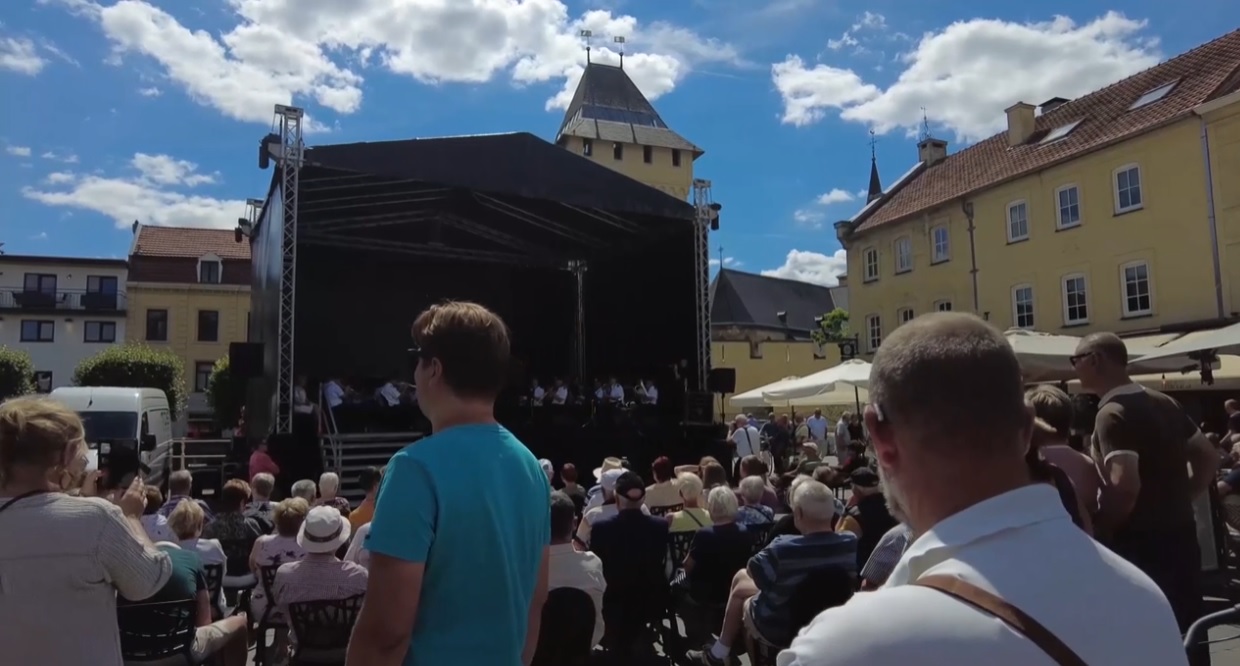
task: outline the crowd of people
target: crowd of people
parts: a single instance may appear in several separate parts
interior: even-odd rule
[[[181,612],[194,627],[183,653],[192,660],[244,665],[250,644],[265,664],[321,647],[321,636],[296,631],[306,604],[330,604],[346,638],[317,658],[350,666],[457,663],[527,665],[600,647],[629,663],[656,640],[691,664],[730,664],[742,653],[779,666],[867,664],[1206,664],[1204,645],[1185,651],[1181,632],[1201,613],[1200,562],[1192,502],[1216,487],[1224,437],[1213,443],[1169,397],[1130,382],[1124,343],[1110,333],[1087,336],[1071,360],[1085,388],[1101,397],[1093,428],[1082,440],[1071,399],[1054,387],[1025,388],[1016,357],[1001,334],[971,314],[935,313],[908,322],[888,337],[874,359],[868,398],[859,422],[829,427],[820,413],[802,422],[779,419],[748,449],[749,418],[739,416],[733,427],[734,465],[710,457],[682,467],[661,456],[644,475],[621,458],[607,458],[595,471],[539,459],[494,419],[494,401],[508,379],[509,343],[503,320],[475,303],[445,303],[422,312],[413,325],[419,405],[434,432],[363,475],[366,498],[355,508],[339,496],[340,479],[332,473],[294,483],[289,497],[274,501],[275,480],[260,456],[251,478],[229,480],[211,504],[196,498],[189,472],[172,473],[165,495],[138,478],[111,480],[86,471],[86,449],[79,417],[47,398],[15,398],[0,406],[0,592],[0,644],[6,663],[120,666],[154,610]]]

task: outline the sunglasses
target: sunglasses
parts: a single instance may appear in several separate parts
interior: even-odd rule
[[[1094,352],[1085,352],[1087,353],[1073,355],[1068,358],[1069,362],[1071,366],[1075,368],[1079,362],[1094,355]]]

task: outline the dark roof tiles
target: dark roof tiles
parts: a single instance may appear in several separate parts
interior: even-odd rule
[[[833,310],[834,304],[829,287],[803,282],[725,269],[721,269],[711,285],[711,313],[712,325],[779,329],[787,329],[789,333],[803,335],[815,327],[814,319]],[[779,312],[785,312],[785,321],[780,321]]]
[[[246,242],[236,243],[234,230],[152,226],[141,225],[137,231],[137,237],[131,256],[140,257],[191,258],[196,259],[208,254],[213,254],[224,260],[242,260],[247,261],[251,260],[250,244]]]

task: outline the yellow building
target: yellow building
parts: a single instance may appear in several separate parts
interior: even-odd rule
[[[145,226],[135,223],[133,229],[134,236],[129,259],[127,340],[170,349],[183,360],[189,400],[187,415],[190,428],[207,426],[212,418],[204,394],[212,366],[217,360],[227,355],[230,343],[246,341],[249,324],[251,267],[249,242],[236,243],[232,230],[220,230]]]
[[[846,303],[836,303],[844,298],[841,289],[721,268],[710,288],[712,324],[712,367],[735,369],[737,394],[792,376],[804,376],[840,363],[840,350],[836,344],[818,345],[811,340],[810,331],[817,327],[814,319]]]
[[[590,63],[585,69],[556,137],[556,144],[594,161],[683,200],[689,197],[693,179],[693,163],[704,151],[671,130],[621,67]]]
[[[851,219],[835,224],[838,238],[847,250],[852,324],[861,335],[862,352],[872,353],[893,328],[922,313],[938,310],[972,310],[1002,328],[1017,327],[1074,335],[1106,330],[1126,334],[1167,332],[1212,326],[1240,315],[1240,30],[1072,102],[1056,97],[1039,107],[1020,102],[1007,109],[1007,131],[950,155],[945,141],[927,136],[918,145],[917,165]]]

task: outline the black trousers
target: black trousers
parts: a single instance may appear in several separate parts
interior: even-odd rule
[[[1139,568],[1155,582],[1167,598],[1175,615],[1182,634],[1203,614],[1203,594],[1201,582],[1201,556],[1194,524],[1182,527],[1155,530],[1125,531],[1117,534],[1108,545],[1118,554]],[[1192,666],[1207,666],[1210,662],[1208,645],[1199,645],[1188,653]]]

